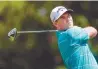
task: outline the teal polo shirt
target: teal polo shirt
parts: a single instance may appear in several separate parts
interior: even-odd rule
[[[66,30],[58,31],[56,32],[58,43],[58,47],[62,57],[64,63],[67,67],[69,69],[98,69],[98,66],[96,61],[91,51],[90,50],[88,43],[89,37],[87,33],[83,28],[76,26],[73,27]]]

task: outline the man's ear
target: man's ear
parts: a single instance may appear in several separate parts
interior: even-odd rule
[[[56,27],[57,27],[57,23],[55,22],[52,24]]]

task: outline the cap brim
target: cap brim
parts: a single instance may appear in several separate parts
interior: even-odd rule
[[[75,12],[71,9],[68,9],[66,12],[70,13]]]

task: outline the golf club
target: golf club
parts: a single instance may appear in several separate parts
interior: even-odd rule
[[[34,31],[17,31],[16,27],[15,29],[14,27],[12,30],[8,32],[8,36],[11,41],[14,41],[17,35],[18,34],[31,33],[39,33],[52,32],[56,32],[58,30],[46,30]]]

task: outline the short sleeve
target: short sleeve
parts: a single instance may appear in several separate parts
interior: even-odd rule
[[[78,44],[76,43],[80,44],[84,44],[88,41],[89,37],[88,33],[82,28],[77,26],[73,28],[69,30],[68,29],[68,33],[71,38],[71,40],[72,42],[70,43],[75,44],[73,43]]]
[[[82,30],[80,36],[81,40],[87,41],[89,38],[89,36],[87,32],[83,29]]]

